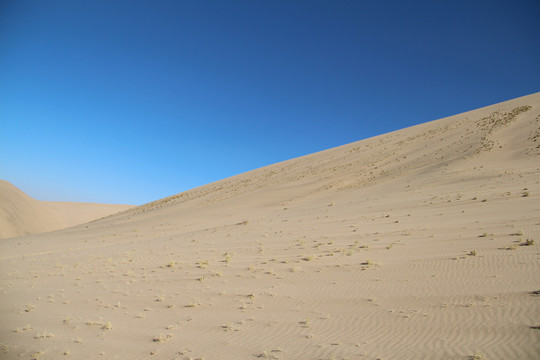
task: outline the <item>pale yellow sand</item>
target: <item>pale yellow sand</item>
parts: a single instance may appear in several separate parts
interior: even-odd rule
[[[42,201],[35,200],[10,183],[4,180],[0,180],[0,239],[44,232],[61,229],[71,226],[80,224],[106,216],[131,208],[133,206],[127,205],[115,205],[88,203],[66,202]]]
[[[0,241],[1,266],[0,295],[2,358],[79,359],[416,359],[540,359],[540,241],[540,93],[406,129],[263,168],[132,209],[118,215],[57,232]]]

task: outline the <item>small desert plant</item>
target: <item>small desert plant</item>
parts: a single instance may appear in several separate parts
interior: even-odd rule
[[[476,353],[470,356],[469,357],[470,360],[480,360],[485,359],[484,355],[479,353]]]
[[[472,256],[476,256],[477,254],[476,250],[472,250],[470,251],[469,251],[467,255]]]
[[[232,323],[227,323],[226,325],[220,326],[226,331],[236,331],[236,330],[233,325]]]
[[[175,266],[177,263],[176,262],[171,260],[172,261],[168,261],[170,262],[164,266],[170,268],[176,267]]]
[[[46,332],[39,334],[39,333],[34,336],[34,339],[40,339],[49,338],[53,338],[54,336],[55,335],[51,333],[47,333]]]
[[[173,334],[171,333],[165,335],[161,334],[160,335],[153,338],[152,341],[154,342],[161,343],[169,341],[173,336]]]
[[[44,353],[42,351],[38,351],[30,355],[30,359],[35,360],[39,360],[40,356]]]
[[[189,308],[193,308],[197,307],[201,305],[200,301],[197,298],[197,300],[186,305],[184,305],[184,307]]]
[[[374,262],[370,259],[368,259],[363,263],[360,265],[370,266],[374,265]]]
[[[208,265],[209,264],[208,260],[200,260],[199,262],[198,260],[197,266],[200,268],[205,269]]]
[[[524,243],[520,244],[523,246],[530,246],[534,245],[534,240],[532,239],[526,239]]]
[[[278,348],[278,349],[269,350],[265,349],[263,351],[261,354],[257,355],[258,358],[261,358],[278,360],[281,358],[276,355],[273,354],[282,352],[282,350]]]
[[[508,246],[507,246],[502,249],[506,250],[516,250],[518,246],[518,244],[513,244]]]

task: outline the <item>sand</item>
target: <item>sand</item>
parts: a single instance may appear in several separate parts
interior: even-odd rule
[[[0,311],[3,317],[0,326],[1,358],[80,359],[540,359],[540,97],[539,93],[262,168],[144,205],[100,220],[56,232],[0,240]]]
[[[45,232],[56,230],[84,223],[122,211],[134,207],[130,205],[118,205],[72,202],[39,201],[32,198],[10,183],[4,180],[0,180],[0,239]]]

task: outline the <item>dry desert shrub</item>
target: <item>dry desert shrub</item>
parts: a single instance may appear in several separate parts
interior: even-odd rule
[[[371,266],[375,264],[371,259],[368,259],[364,262],[360,264],[366,266]]]
[[[530,246],[534,245],[534,240],[532,239],[526,239],[524,243],[521,244],[521,246]]]
[[[191,302],[188,304],[184,305],[185,308],[193,308],[197,307],[201,305],[200,301],[198,299],[195,301]]]
[[[468,357],[471,360],[481,360],[485,359],[484,355],[480,353],[476,353]]]
[[[204,269],[209,265],[209,261],[207,260],[201,260],[197,262],[197,266],[202,269]]]
[[[505,250],[516,250],[518,248],[518,244],[516,243],[514,244],[513,244],[506,246],[500,249]]]
[[[41,356],[44,352],[42,351],[38,351],[36,352],[35,352],[30,355],[30,359],[35,360],[39,360]]]
[[[173,334],[171,333],[169,333],[165,335],[161,334],[160,335],[153,338],[152,341],[154,342],[161,343],[169,341],[173,336]]]
[[[170,260],[172,261],[168,261],[170,262],[166,264],[165,267],[170,268],[172,268],[176,266],[177,262]]]

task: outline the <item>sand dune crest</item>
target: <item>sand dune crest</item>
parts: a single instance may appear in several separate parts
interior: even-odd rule
[[[20,236],[56,230],[83,223],[109,215],[133,207],[128,205],[116,205],[85,203],[41,201],[35,200],[7,181],[0,180],[0,239]]]

